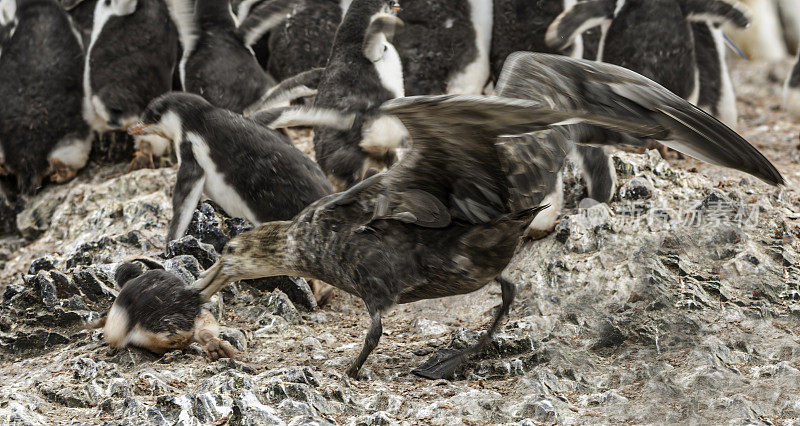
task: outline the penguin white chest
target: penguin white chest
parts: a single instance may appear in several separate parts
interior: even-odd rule
[[[373,64],[383,87],[392,93],[394,97],[404,97],[404,86],[402,64],[400,57],[398,53],[392,44],[385,40],[384,35],[383,50],[383,55],[378,60],[373,62]]]
[[[255,215],[242,197],[237,189],[231,185],[225,180],[224,171],[219,171],[217,164],[210,158],[210,148],[204,139],[197,134],[189,132],[186,136],[187,141],[191,142],[193,153],[197,162],[204,171],[205,177],[203,192],[216,203],[220,205],[226,213],[234,217],[246,218],[251,222],[255,224],[259,223]]]

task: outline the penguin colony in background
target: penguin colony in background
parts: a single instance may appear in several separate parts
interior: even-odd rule
[[[117,269],[118,298],[98,324],[111,347],[138,346],[160,353],[199,342],[213,359],[236,354],[219,336],[218,324],[203,304],[230,281],[290,274],[314,280],[317,298],[327,297],[333,287],[361,297],[372,320],[362,350],[346,372],[354,378],[381,337],[381,315],[396,304],[471,292],[495,281],[501,286],[503,303],[489,330],[475,346],[461,351],[443,350],[413,372],[427,378],[448,377],[488,341],[514,300],[516,287],[503,273],[523,236],[541,238],[554,228],[564,198],[561,171],[570,158],[581,168],[591,200],[609,202],[615,191],[616,175],[602,146],[645,146],[651,139],[710,163],[735,168],[778,186],[784,180],[770,162],[736,133],[735,97],[727,67],[724,31],[730,26],[746,27],[753,18],[737,3],[719,0],[500,0],[408,1],[406,6],[392,0],[60,0],[0,0],[0,173],[6,197],[33,193],[48,180],[58,183],[71,179],[86,164],[95,134],[127,131],[139,149],[131,166],[153,166],[153,156],[174,154],[179,166],[173,189],[173,215],[164,243],[181,238],[202,195],[214,200],[228,215],[247,219],[258,227],[231,240],[219,261],[189,286],[151,260],[124,261]],[[278,128],[313,127],[315,160],[304,156]],[[800,70],[796,65],[786,84],[784,105],[800,111]]]

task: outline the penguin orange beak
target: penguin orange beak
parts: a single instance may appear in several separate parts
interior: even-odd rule
[[[401,9],[399,2],[395,1],[392,5],[392,10],[394,13],[395,14],[399,13]]]
[[[148,129],[151,125],[146,125],[141,122],[139,122],[129,127],[127,131],[129,135],[135,136],[148,133]]]

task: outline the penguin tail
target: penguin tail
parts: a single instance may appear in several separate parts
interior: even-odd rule
[[[324,73],[325,68],[314,68],[297,75],[286,79],[271,88],[257,101],[245,109],[243,115],[247,116],[251,116],[261,111],[277,107],[283,104],[287,104],[297,99],[316,95],[317,90]]]

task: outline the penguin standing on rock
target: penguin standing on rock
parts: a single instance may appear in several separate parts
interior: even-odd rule
[[[183,349],[195,341],[202,346],[211,360],[227,357],[232,359],[236,353],[229,343],[219,339],[219,325],[211,312],[203,306],[206,301],[197,290],[187,285],[176,275],[163,269],[158,263],[147,259],[139,259],[122,263],[115,272],[115,278],[121,290],[108,312],[96,322],[86,328],[102,328],[105,341],[114,349],[120,349],[130,345],[143,348],[158,354],[162,354],[172,350]]]
[[[783,108],[796,117],[800,118],[800,53],[787,79],[784,87],[783,102]]]
[[[134,135],[158,135],[173,141],[179,164],[177,179],[173,193],[173,214],[166,243],[182,237],[203,192],[230,216],[244,218],[255,224],[273,220],[285,220],[292,217],[310,203],[331,193],[330,185],[317,165],[280,133],[257,122],[211,104],[200,96],[186,93],[169,93],[153,101],[143,115],[142,121],[128,131]],[[272,127],[318,123],[311,113],[308,121],[294,121],[308,109],[290,106],[267,120]],[[334,114],[333,118],[328,121],[329,125],[349,126],[354,118]]]
[[[91,133],[81,114],[83,56],[80,39],[72,27],[66,13],[55,0],[4,0],[0,5],[0,13],[5,24],[3,31],[5,39],[0,45],[0,137],[0,174],[12,174],[21,193],[32,193],[41,186],[45,176],[50,175],[50,180],[59,183],[71,179],[87,163],[91,145]]]
[[[272,27],[278,24],[296,9],[301,8],[303,3],[297,0],[268,0],[255,5],[238,27],[229,0],[170,0],[174,9],[190,10],[194,2],[194,10],[191,15],[182,17],[177,23],[181,27],[183,54],[180,64],[180,77],[183,90],[200,95],[216,106],[240,113],[260,98],[276,82],[260,66],[250,46]]]
[[[328,63],[324,71],[315,101],[317,107],[354,113],[358,116],[353,127],[346,130],[340,130],[327,127],[314,129],[314,144],[317,161],[337,190],[348,188],[363,179],[370,169],[379,170],[392,164],[395,159],[395,150],[405,141],[406,131],[396,119],[384,115],[377,109],[387,100],[404,96],[403,72],[400,57],[390,41],[395,33],[402,28],[402,22],[394,14],[400,9],[397,1],[383,0],[353,0],[336,34]]]
[[[413,1],[404,2],[398,16],[405,24],[405,30],[395,37],[393,43],[401,57],[403,65],[406,95],[437,94],[481,94],[489,78],[489,52],[491,47],[492,29],[492,0],[453,0],[447,2]]]
[[[697,103],[700,89],[699,74],[696,63],[694,44],[690,22],[720,24],[730,21],[739,26],[748,26],[748,20],[743,10],[735,4],[720,0],[589,0],[576,4],[559,15],[547,30],[546,41],[551,48],[563,49],[571,45],[577,36],[587,29],[600,26],[602,30],[601,47],[598,53],[598,60],[624,67],[639,73],[657,82],[679,96],[693,103]]]
[[[284,135],[268,127],[303,126],[324,125],[345,128],[351,127],[355,117],[317,109],[290,107],[259,113],[250,119],[212,105],[200,96],[184,93],[171,93],[154,100],[146,111],[141,122],[129,130],[133,134],[156,134],[174,142],[179,164],[177,179],[173,192],[173,214],[166,242],[182,237],[203,192],[229,215],[248,219],[253,225],[269,221],[290,219],[311,203],[332,193],[332,188],[317,164],[292,145]],[[329,286],[313,281],[314,292],[319,306],[324,304],[331,294]]]

